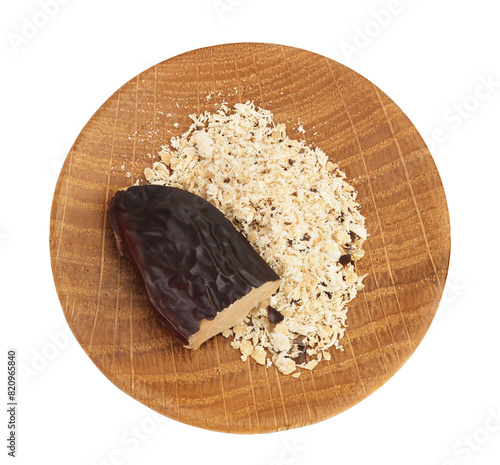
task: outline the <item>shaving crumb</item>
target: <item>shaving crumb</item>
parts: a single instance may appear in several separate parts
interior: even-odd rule
[[[251,355],[252,358],[258,363],[262,365],[265,365],[267,356],[266,353],[265,349],[261,346],[256,346],[258,347],[255,347]]]
[[[306,364],[305,368],[309,370],[310,370],[314,369],[317,365],[318,364],[318,360],[312,360]]]
[[[284,124],[275,124],[271,112],[248,103],[235,105],[231,110],[224,102],[216,112],[189,116],[194,122],[184,135],[171,138],[171,147],[163,147],[160,153],[161,160],[143,172],[148,182],[182,188],[205,198],[226,215],[281,278],[278,292],[252,310],[242,323],[222,333],[224,337],[232,337],[231,346],[241,351],[242,360],[252,359],[268,367],[273,364],[283,373],[298,375],[297,367],[312,370],[322,360],[331,360],[330,348],[343,349],[340,343],[346,327],[347,305],[363,287],[362,278],[355,272],[354,263],[365,255],[362,247],[367,235],[354,188],[346,182],[345,175],[320,149],[307,146],[305,142],[289,139]]]

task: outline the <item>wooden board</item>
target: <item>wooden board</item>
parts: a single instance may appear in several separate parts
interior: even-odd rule
[[[108,99],[85,126],[66,159],[56,187],[51,214],[50,247],[54,281],[69,327],[92,361],[120,389],[151,408],[173,419],[211,430],[242,433],[270,432],[303,426],[329,418],[355,405],[387,381],[405,362],[423,338],[436,312],[446,279],[450,250],[450,232],[446,198],[436,166],[417,130],[392,100],[362,76],[334,61],[307,51],[278,45],[245,43],[216,46],[192,51],[160,63],[132,79]],[[274,121],[286,123],[291,138],[303,138],[297,127],[303,126],[307,143],[320,147],[344,170],[357,191],[370,236],[366,244],[367,255],[358,263],[358,273],[368,273],[365,290],[350,304],[343,351],[331,350],[332,361],[320,363],[313,372],[306,371],[297,379],[280,374],[274,367],[267,369],[250,360],[242,363],[239,352],[230,347],[229,341],[218,335],[194,352],[177,345],[157,321],[149,305],[141,283],[129,262],[119,256],[106,217],[106,205],[116,190],[132,184],[154,160],[161,146],[169,143],[171,136],[183,134],[191,122],[187,115],[213,109],[225,99],[229,105],[250,100],[274,113]]]

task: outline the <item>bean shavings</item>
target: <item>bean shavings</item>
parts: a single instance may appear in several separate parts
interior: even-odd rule
[[[346,255],[342,255],[339,260],[339,263],[344,266],[349,264],[350,262],[351,264],[351,258],[352,260],[351,254],[344,254]]]
[[[288,138],[284,124],[276,124],[270,111],[255,107],[252,102],[238,103],[231,109],[223,103],[216,112],[190,116],[193,122],[187,132],[171,139],[171,147],[163,147],[160,153],[161,160],[145,170],[147,182],[181,188],[205,198],[226,215],[281,278],[279,291],[252,310],[242,323],[222,333],[226,337],[232,337],[231,346],[241,351],[242,361],[250,357],[267,368],[273,364],[283,373],[298,376],[297,368],[312,369],[322,360],[331,358],[329,348],[344,350],[340,342],[346,330],[347,305],[363,287],[362,278],[356,272],[354,263],[364,255],[363,244],[367,237],[364,218],[360,213],[354,188],[346,182],[346,175],[318,148],[311,148],[303,141]],[[274,317],[281,314],[282,320],[273,325],[268,316],[269,307]],[[348,254],[350,262],[344,263]]]
[[[284,319],[284,316],[275,308],[271,306],[268,306],[268,317],[269,321],[273,324],[277,324],[281,323]]]

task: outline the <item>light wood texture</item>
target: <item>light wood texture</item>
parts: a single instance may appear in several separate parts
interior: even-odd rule
[[[365,398],[389,379],[402,366],[421,341],[436,312],[446,278],[450,249],[449,219],[444,191],[434,162],[417,130],[392,100],[362,76],[332,60],[304,50],[269,44],[232,44],[201,49],[176,56],[141,73],[112,95],[88,122],[69,153],[57,183],[51,215],[50,248],[54,279],[64,313],[73,333],[93,362],[116,386],[149,407],[176,420],[212,430],[243,433],[271,432],[310,424],[334,416]],[[307,142],[324,150],[346,173],[357,190],[370,235],[366,245],[367,254],[358,265],[359,273],[368,273],[365,290],[350,304],[343,352],[332,350],[332,361],[320,363],[313,372],[304,371],[299,379],[280,374],[273,366],[268,370],[252,361],[242,362],[239,355],[221,335],[211,339],[195,352],[177,345],[156,319],[148,303],[141,283],[128,261],[119,256],[106,216],[106,205],[116,190],[133,184],[172,135],[182,134],[190,124],[187,114],[213,110],[224,99],[230,104],[250,100],[274,113],[274,121],[286,123],[289,134],[296,139],[303,136],[296,129],[302,124]]]

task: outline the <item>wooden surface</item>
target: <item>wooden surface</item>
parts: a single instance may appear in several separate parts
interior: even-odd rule
[[[54,279],[64,313],[73,333],[93,362],[116,386],[144,404],[176,420],[212,430],[243,433],[269,432],[307,425],[334,416],[362,400],[388,380],[410,356],[424,336],[437,309],[446,278],[450,249],[449,219],[444,191],[435,165],[419,133],[398,107],[381,91],[360,75],[332,60],[304,50],[268,44],[233,44],[201,49],[181,55],[152,67],[124,85],[98,110],[79,135],[64,164],[55,191],[51,216],[50,247]],[[115,191],[143,178],[143,169],[151,165],[161,146],[188,129],[190,113],[212,110],[224,99],[230,104],[250,100],[274,113],[275,122],[285,122],[291,137],[302,138],[297,129],[302,124],[307,142],[324,150],[346,173],[357,190],[370,237],[366,243],[367,254],[358,264],[359,273],[367,273],[366,288],[349,306],[344,352],[333,350],[331,362],[321,362],[313,372],[304,371],[299,379],[280,374],[273,366],[267,370],[251,360],[244,362],[225,338],[218,336],[194,352],[177,345],[156,319],[146,299],[141,282],[128,261],[119,256],[106,217],[106,205]]]

